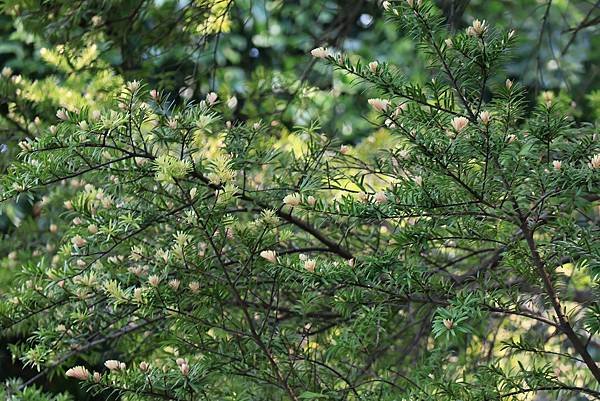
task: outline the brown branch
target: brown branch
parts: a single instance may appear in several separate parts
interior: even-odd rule
[[[546,293],[556,314],[559,324],[559,328],[567,337],[577,352],[581,357],[592,374],[598,383],[600,383],[600,369],[570,324],[561,304],[545,265],[539,253],[533,236],[533,232],[528,229],[526,221],[524,221],[522,228],[526,242],[530,251],[532,261],[537,270],[539,275],[543,282]]]

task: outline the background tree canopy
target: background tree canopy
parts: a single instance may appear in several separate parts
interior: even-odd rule
[[[334,1],[204,0],[176,1],[4,0],[0,22],[0,236],[0,362],[1,396],[10,400],[254,400],[258,399],[325,400],[590,400],[600,398],[600,308],[598,304],[600,151],[597,123],[600,116],[600,1],[560,0],[473,1],[463,0]]]

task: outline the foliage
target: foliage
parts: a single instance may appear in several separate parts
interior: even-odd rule
[[[19,141],[19,155],[0,179],[0,190],[15,229],[3,267],[9,273],[0,310],[1,334],[16,337],[9,348],[16,359],[39,373],[28,381],[10,380],[0,390],[0,396],[17,400],[64,400],[30,385],[45,375],[68,377],[99,399],[146,400],[246,399],[513,400],[541,398],[600,399],[598,278],[599,266],[598,217],[600,154],[596,126],[583,120],[597,118],[597,93],[573,94],[559,77],[541,83],[557,90],[536,91],[535,73],[518,74],[522,80],[508,79],[532,41],[518,41],[520,34],[471,18],[465,30],[451,11],[426,0],[383,2],[386,17],[377,20],[374,41],[384,33],[394,41],[342,52],[333,47],[346,35],[369,40],[370,33],[326,32],[337,16],[352,21],[363,11],[379,12],[359,2],[355,8],[332,2],[335,12],[322,9],[320,2],[270,3],[262,12],[251,2],[85,2],[75,10],[69,2],[5,1],[3,10],[18,19],[19,31],[35,33],[43,75],[32,78],[5,69],[0,91],[8,108],[2,120]],[[251,48],[274,62],[272,66],[245,65],[239,55]],[[393,62],[394,51],[419,55],[415,72]],[[587,24],[593,17],[581,9],[569,16],[568,24]],[[580,54],[566,73],[576,78],[587,59]],[[550,1],[542,17],[549,25],[558,18]],[[210,61],[194,55],[195,46],[214,50]],[[355,137],[335,132],[345,124],[361,132]],[[588,43],[580,28],[573,35],[573,46]],[[252,10],[253,24],[242,24],[245,10]],[[279,34],[293,26],[301,39]],[[252,32],[252,43],[243,43],[244,33]]]

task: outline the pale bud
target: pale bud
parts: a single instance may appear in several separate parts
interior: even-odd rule
[[[148,371],[150,367],[148,363],[144,361],[142,361],[141,363],[140,361],[139,367],[142,372],[148,372]]]
[[[284,197],[282,202],[286,205],[293,207],[300,205],[301,201],[301,195],[297,193],[292,193],[294,194],[289,194]]]
[[[92,25],[95,27],[99,27],[103,22],[103,18],[99,15],[94,15],[91,19]]]
[[[68,112],[64,109],[59,109],[56,113],[56,115],[59,119],[64,121],[68,120]]]
[[[175,291],[176,291],[179,289],[180,285],[180,280],[176,279],[171,279],[168,284],[171,289]]]
[[[80,248],[86,245],[87,243],[87,242],[84,238],[79,235],[75,235],[71,240],[72,244],[78,248]]]
[[[377,61],[373,61],[368,64],[369,68],[372,73],[376,73],[379,65]]]
[[[126,87],[132,92],[133,92],[137,91],[140,87],[141,86],[140,81],[136,80],[132,80],[134,81],[127,82]]]
[[[68,377],[83,381],[88,380],[88,379],[90,375],[89,371],[84,367],[82,366],[75,366],[75,367],[68,369],[65,374]]]
[[[276,263],[277,261],[277,255],[275,251],[271,250],[264,250],[260,252],[260,256],[268,261],[272,263]]]
[[[380,112],[384,112],[386,111],[389,104],[389,101],[385,99],[375,98],[371,98],[373,99],[368,99],[368,103],[376,110]]]
[[[479,118],[480,120],[484,125],[488,125],[491,120],[491,113],[487,111],[482,111],[481,113],[480,111]]]
[[[160,282],[160,278],[156,275],[152,275],[148,277],[148,282],[152,287],[156,287],[158,286]]]
[[[233,96],[229,98],[227,102],[227,107],[232,110],[233,110],[237,107],[238,103],[238,98],[237,100],[236,96]]]
[[[314,272],[316,268],[316,261],[311,259],[309,259],[304,262],[304,266],[306,270],[310,272]]]
[[[196,293],[199,291],[200,287],[200,286],[199,282],[195,281],[189,283],[188,287],[192,293]]]
[[[218,96],[215,92],[211,92],[207,94],[206,99],[207,103],[212,106],[213,105],[215,104],[218,98]]]
[[[600,153],[593,156],[589,164],[587,165],[592,169],[600,169]]]
[[[189,374],[189,365],[186,363],[183,364],[179,366],[181,373],[184,377],[187,377]]]
[[[331,54],[330,52],[327,48],[321,47],[319,47],[314,49],[310,52],[313,57],[323,59],[328,57],[332,55]]]
[[[458,133],[465,129],[470,121],[467,118],[463,117],[456,117],[452,119],[451,124],[454,130]]]
[[[121,362],[117,360],[108,360],[104,362],[104,366],[111,371],[117,371],[119,370],[121,366]]]
[[[8,78],[11,76],[12,76],[13,72],[12,68],[5,66],[2,70],[1,74],[2,74],[3,77]]]
[[[469,33],[472,36],[477,36],[481,37],[487,30],[486,20],[481,21],[477,19],[473,21],[471,28],[472,28]]]

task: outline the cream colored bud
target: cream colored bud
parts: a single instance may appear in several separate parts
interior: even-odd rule
[[[72,244],[78,248],[81,248],[87,244],[87,242],[84,238],[79,235],[75,235],[71,240]]]
[[[189,374],[189,365],[186,363],[183,364],[179,366],[181,373],[184,377],[187,377]]]
[[[207,94],[206,99],[207,103],[212,106],[213,105],[215,104],[218,98],[218,96],[215,92],[211,92]]]
[[[5,66],[3,68],[1,73],[3,77],[8,78],[12,76],[13,72],[12,68]]]
[[[389,101],[385,99],[375,98],[371,98],[373,99],[368,99],[368,104],[376,110],[380,112],[384,112],[388,109]]]
[[[75,367],[68,369],[65,374],[67,377],[72,378],[83,381],[88,380],[90,375],[89,371],[84,367],[82,366],[75,366]]]
[[[171,279],[168,284],[170,288],[176,291],[179,289],[180,285],[180,280],[175,279]]]
[[[282,202],[286,205],[293,207],[300,205],[301,201],[301,195],[297,193],[292,193],[294,194],[289,194],[284,197]]]
[[[126,87],[132,92],[138,91],[141,85],[140,81],[136,80],[132,80],[134,81],[127,82]]]
[[[444,326],[449,330],[450,330],[454,327],[454,323],[453,320],[449,319],[444,319],[443,322]]]
[[[227,107],[232,110],[236,109],[236,108],[238,104],[238,100],[236,96],[233,96],[229,98],[227,102]]]
[[[199,282],[195,281],[189,283],[188,287],[192,293],[196,293],[199,291],[200,287],[200,286]]]
[[[99,27],[103,22],[103,18],[99,15],[94,15],[91,19],[92,25],[95,27]]]
[[[261,257],[272,263],[276,263],[277,261],[277,255],[275,251],[271,250],[263,250],[260,254]]]
[[[304,267],[307,271],[312,272],[314,272],[316,268],[316,261],[311,259],[309,259],[304,262]]]
[[[108,360],[104,362],[104,366],[111,371],[118,371],[120,368],[121,362],[117,360]]]
[[[379,65],[380,64],[376,61],[373,61],[368,64],[369,68],[372,73],[376,73],[378,69]]]
[[[59,109],[56,113],[56,115],[59,119],[64,121],[68,120],[68,112],[64,109]]]
[[[487,29],[486,21],[485,20],[481,21],[479,19],[475,19],[472,24],[472,36],[479,36],[479,37],[483,36]]]
[[[314,49],[310,52],[313,57],[323,59],[328,57],[332,55],[331,54],[330,52],[327,48],[321,47],[319,47]]]
[[[481,113],[480,111],[479,118],[480,120],[484,125],[488,125],[491,120],[491,113],[487,111],[482,111]]]
[[[452,119],[451,124],[455,132],[459,133],[466,128],[469,122],[468,118],[462,117],[456,117]]]

